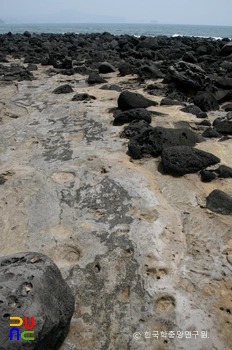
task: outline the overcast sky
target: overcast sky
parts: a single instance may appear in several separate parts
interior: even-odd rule
[[[179,24],[195,24],[218,25],[227,25],[232,26],[232,0],[135,0],[42,0],[0,0],[0,18],[7,23],[30,23],[35,22],[39,23],[96,22],[108,22],[149,23],[156,20],[158,23]]]

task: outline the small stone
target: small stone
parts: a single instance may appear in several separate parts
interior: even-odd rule
[[[69,93],[73,92],[73,90],[71,86],[67,84],[65,84],[63,85],[58,87],[54,90],[53,91],[54,94],[62,94]]]
[[[212,191],[206,199],[206,207],[212,211],[223,215],[232,215],[232,197],[220,190],[216,189]]]
[[[99,68],[99,73],[105,74],[113,72],[116,72],[116,68],[114,66],[107,62],[103,62],[99,65],[98,70]]]
[[[72,99],[72,101],[91,101],[89,100],[93,99],[95,100],[96,98],[95,97],[90,95],[87,93],[78,93],[74,95]]]
[[[101,77],[98,73],[94,72],[90,73],[90,74],[87,80],[88,84],[99,84],[107,82],[104,78]]]

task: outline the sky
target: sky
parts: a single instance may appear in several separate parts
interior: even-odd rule
[[[232,26],[232,0],[134,0],[41,0],[0,0],[0,18],[7,23],[73,23],[84,22],[88,23],[95,22],[118,23],[122,22],[127,23],[150,23],[152,20],[162,24],[169,24],[224,25]]]

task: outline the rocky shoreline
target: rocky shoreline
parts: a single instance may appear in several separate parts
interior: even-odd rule
[[[232,318],[231,283],[232,243],[231,229],[232,219],[232,41],[184,37],[152,37],[114,36],[108,33],[98,34],[9,34],[0,35],[0,72],[1,164],[0,181],[1,203],[1,257],[11,254],[13,261],[18,252],[36,252],[47,255],[59,268],[75,299],[75,308],[69,332],[60,350],[80,349],[172,349],[200,350],[205,349],[229,350],[232,345],[231,328]],[[3,315],[12,314],[12,305],[6,306],[3,301],[0,305]]]

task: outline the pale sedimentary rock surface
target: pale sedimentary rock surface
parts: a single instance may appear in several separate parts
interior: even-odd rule
[[[119,92],[100,89],[101,85],[88,87],[79,74],[70,77],[58,75],[48,77],[45,73],[46,68],[39,67],[34,73],[36,80],[13,83],[1,82],[0,106],[2,122],[0,130],[1,144],[1,176],[3,180],[0,186],[1,202],[1,241],[0,250],[1,256],[24,251],[35,251],[48,255],[58,266],[75,297],[75,308],[70,331],[62,346],[61,350],[108,350],[147,350],[160,349],[229,350],[232,345],[231,325],[232,321],[231,281],[232,257],[232,216],[213,213],[206,208],[206,197],[215,189],[219,189],[232,196],[231,179],[216,179],[209,183],[202,183],[199,174],[189,174],[182,177],[163,175],[159,170],[160,158],[130,159],[127,153],[128,140],[120,138],[124,126],[113,126],[113,115],[109,111],[117,106]],[[152,116],[152,126],[173,127],[178,123],[181,127],[188,122],[194,131],[199,120],[194,115],[180,111],[181,106],[151,106],[148,110],[162,112],[163,116]],[[212,153],[220,159],[222,164],[232,167],[232,149],[231,140],[220,142],[216,139],[211,139],[196,145],[197,149]],[[118,84],[124,90],[132,90],[159,103],[162,97],[148,96],[131,76],[118,78],[116,72],[103,76],[111,84]],[[97,98],[87,101],[71,101],[75,93],[86,93]],[[74,91],[67,94],[53,94],[54,89],[68,83]],[[208,117],[213,122],[218,112],[211,112]]]

